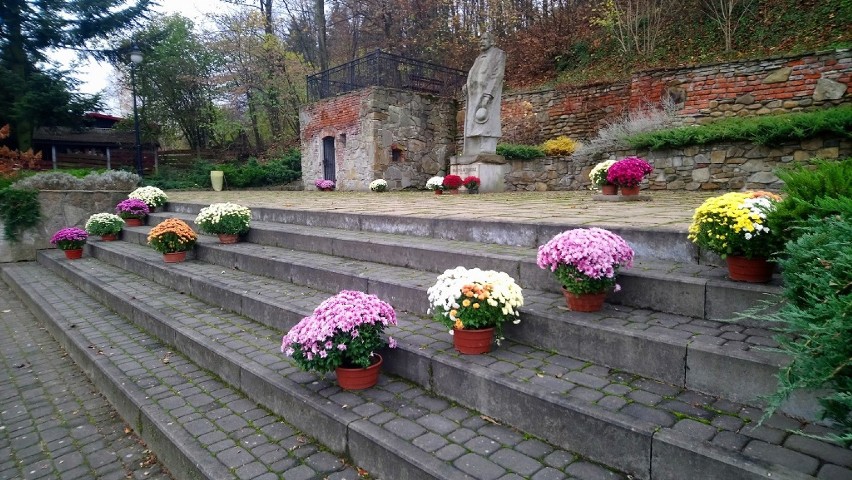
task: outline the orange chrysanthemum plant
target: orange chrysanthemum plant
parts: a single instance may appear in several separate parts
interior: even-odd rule
[[[191,250],[197,241],[197,235],[188,224],[181,220],[176,218],[170,218],[155,226],[150,232],[148,236],[148,244],[157,251],[161,253],[171,253]]]
[[[41,153],[34,153],[31,149],[25,152],[10,149],[6,146],[0,146],[0,177],[11,177],[19,171],[23,169],[32,169],[36,167],[41,158]],[[4,140],[10,136],[10,128],[8,124],[0,127],[0,141]]]

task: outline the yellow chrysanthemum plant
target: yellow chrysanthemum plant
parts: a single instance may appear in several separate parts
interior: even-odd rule
[[[729,256],[742,256],[748,258],[768,258],[779,250],[779,236],[767,226],[767,218],[775,209],[782,197],[770,192],[750,191],[748,192],[733,192],[708,199],[696,209],[689,230],[688,238],[696,244],[725,258]]]
[[[172,253],[191,250],[194,246],[197,240],[197,235],[188,224],[181,220],[176,218],[169,218],[152,228],[148,236],[148,244],[157,251],[161,253]]]

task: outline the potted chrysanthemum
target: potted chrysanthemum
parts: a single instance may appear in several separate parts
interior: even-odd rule
[[[767,226],[767,217],[775,208],[781,197],[769,192],[755,191],[757,192],[732,192],[708,199],[696,209],[689,230],[688,238],[698,245],[719,255],[726,260],[731,280],[764,283],[771,280],[775,266],[766,259],[781,248],[778,235]]]
[[[608,160],[606,161],[600,162],[592,168],[589,174],[589,178],[594,188],[600,189],[603,195],[616,195],[618,187],[616,184],[610,183],[607,180],[608,169],[617,162],[614,160]]]
[[[141,200],[147,204],[151,213],[158,207],[164,205],[167,201],[167,195],[159,188],[151,186],[144,186],[138,188],[129,194],[127,198]]]
[[[143,225],[143,219],[149,214],[150,210],[147,204],[143,201],[139,199],[125,199],[117,204],[115,208],[116,215],[125,220],[126,226],[132,227]]]
[[[102,241],[113,241],[117,239],[117,236],[124,226],[125,222],[120,216],[108,213],[96,213],[89,217],[85,225],[85,229],[89,235],[99,235]]]
[[[496,332],[497,343],[503,338],[502,331],[504,322],[509,321],[519,323],[519,308],[524,305],[522,290],[508,274],[491,270],[470,269],[461,266],[447,270],[438,277],[436,283],[427,291],[433,317],[450,329],[455,349],[464,354],[477,354],[489,352]]]
[[[333,191],[335,188],[335,182],[331,180],[323,179],[316,179],[315,184],[316,188],[321,191]]]
[[[239,236],[245,234],[250,229],[251,214],[251,210],[247,207],[228,202],[226,203],[215,203],[201,209],[194,222],[202,232],[218,235],[220,243],[225,244],[231,244],[235,243],[239,240]]]
[[[370,183],[369,187],[371,191],[376,192],[385,192],[388,190],[388,186],[387,182],[383,179],[376,179]]]
[[[433,191],[436,195],[440,195],[443,193],[444,185],[443,187],[444,176],[433,176],[427,180],[426,184],[426,188]]]
[[[197,240],[197,234],[182,220],[175,218],[168,218],[151,229],[147,238],[149,245],[157,251],[163,254],[165,263],[177,263],[185,260],[187,251],[193,248]]]
[[[464,178],[463,181],[463,185],[469,194],[475,194],[479,193],[480,182],[481,183],[480,179],[476,176],[471,175]]]
[[[460,189],[463,184],[463,181],[461,177],[457,175],[450,174],[445,176],[442,183],[444,190],[448,190],[452,194],[458,194]]]
[[[382,336],[385,327],[396,325],[396,316],[393,307],[375,296],[358,291],[344,290],[322,302],[310,316],[304,318],[283,337],[281,351],[286,355],[293,358],[302,369],[325,374],[335,369],[339,385],[344,389],[353,390],[368,388],[377,383],[379,370],[383,360],[377,351],[387,345],[391,348],[396,348],[396,341],[390,336],[386,342]]]
[[[51,238],[50,243],[63,250],[67,259],[78,259],[82,257],[84,246],[88,237],[86,231],[77,227],[68,227],[59,230]]]
[[[560,233],[538,249],[537,262],[539,268],[551,270],[562,286],[568,307],[573,311],[591,312],[600,310],[608,292],[621,290],[615,280],[619,268],[632,268],[634,252],[623,238],[607,230],[593,227],[588,229],[573,229]]]
[[[644,177],[648,175],[653,171],[653,167],[644,160],[638,157],[632,156],[620,160],[612,164],[607,171],[607,182],[617,185],[621,190],[622,196],[639,195],[639,185]]]

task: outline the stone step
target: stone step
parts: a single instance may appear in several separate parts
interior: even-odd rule
[[[144,439],[176,479],[268,478],[358,478],[358,471],[346,459],[332,454],[295,428],[205,370],[209,365],[195,363],[170,346],[151,336],[43,267],[32,263],[3,266],[2,276],[85,372],[126,422]]]
[[[439,273],[459,265],[504,271],[512,276],[524,288],[560,293],[562,288],[549,271],[540,269],[536,263],[537,247],[505,245],[419,237],[392,233],[357,231],[335,228],[255,221],[246,237],[248,241],[259,245],[274,246]],[[653,259],[639,260],[633,268],[619,273],[619,282],[623,287],[621,292],[609,296],[610,303],[711,320],[728,319],[766,299],[768,295],[780,293],[779,278],[769,285],[748,284],[726,280],[726,269],[712,266]],[[148,221],[152,225],[169,217],[180,218],[192,224],[195,214],[164,212],[152,214]]]
[[[280,332],[199,301],[183,293],[90,258],[67,262],[55,251],[43,251],[38,261],[57,275],[48,275],[44,268],[29,266],[30,270],[13,280],[27,282],[20,290],[58,293],[45,300],[70,313],[64,322],[65,329],[80,329],[75,311],[96,319],[108,313],[78,308],[79,296],[94,298],[109,310],[117,311],[179,351],[246,395],[336,452],[346,452],[351,459],[378,479],[462,479],[531,478],[628,479],[627,475],[585,459],[577,453],[553,445],[503,425],[480,413],[457,405],[407,381],[383,374],[377,387],[362,391],[342,391],[333,380],[304,372],[280,353]],[[125,327],[114,327],[119,339],[112,340],[108,327],[100,327],[92,345],[122,343]],[[771,467],[783,478],[804,478],[782,469]],[[278,292],[280,296],[303,297],[298,288],[291,292]],[[197,261],[181,265],[169,265],[175,268],[200,266]],[[72,284],[84,290],[72,292]]]
[[[813,474],[816,468],[847,468],[782,447],[788,443],[796,445],[782,428],[815,428],[779,414],[762,426],[754,429],[752,421],[760,416],[759,410],[549,352],[509,342],[488,356],[460,357],[453,352],[447,335],[435,322],[400,313],[400,328],[390,333],[400,337],[401,348],[387,353],[387,369],[435,392],[554,443],[643,478],[706,478],[706,471],[719,471],[723,478],[751,478],[750,468],[773,468],[762,463],[767,459]],[[122,251],[122,256],[148,265],[150,276],[178,291],[213,299],[238,298],[241,303],[224,307],[242,310],[242,314],[264,318],[279,331],[285,330],[295,319],[308,314],[327,294],[221,267],[194,261],[178,265],[165,265],[155,252],[132,245],[112,244],[108,248]],[[98,269],[100,276],[110,278],[121,270],[103,264]],[[77,261],[56,264],[68,271],[77,265]],[[98,279],[103,289],[113,288],[107,281]],[[278,309],[278,317],[267,314]]]
[[[774,392],[777,382],[774,376],[786,358],[779,354],[760,350],[766,346],[773,346],[772,333],[764,328],[710,321],[623,306],[608,305],[599,313],[568,312],[561,294],[524,289],[526,303],[521,311],[522,325],[507,327],[507,337],[526,344],[576,357],[739,402],[753,403],[758,397]],[[426,291],[435,281],[434,273],[320,254],[245,243],[226,246],[218,245],[212,237],[203,236],[194,251],[198,259],[224,267],[282,280],[332,293],[345,289],[355,289],[375,294],[388,300],[396,308],[423,315],[429,308]],[[812,396],[800,394],[784,406],[784,411],[805,418],[814,418],[817,405]],[[125,251],[107,243],[94,242],[93,254],[121,267],[129,260]],[[130,242],[144,243],[146,228],[125,229],[123,238]],[[229,293],[217,293],[201,299],[218,302]],[[144,260],[139,259],[135,271],[144,275]]]
[[[426,218],[410,216],[392,216],[380,214],[364,214],[328,211],[299,210],[294,208],[266,207],[252,207],[252,221],[333,228],[355,231],[399,234],[414,237],[516,246],[535,248],[545,243],[555,235],[567,229],[591,226],[580,224],[567,224],[548,222],[532,223],[465,220],[445,218]],[[686,263],[698,263],[699,255],[697,248],[687,240],[685,231],[677,228],[666,229],[608,228],[629,242],[639,258],[658,259]],[[206,204],[170,202],[165,206],[168,212],[196,215]]]

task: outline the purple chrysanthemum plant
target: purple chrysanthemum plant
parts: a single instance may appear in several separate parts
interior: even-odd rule
[[[557,235],[544,245],[538,248],[537,263],[540,268],[551,270],[567,291],[576,294],[600,293],[613,289],[617,292],[620,288],[616,282],[616,274],[620,268],[632,268],[634,252],[624,239],[616,234],[607,230],[598,228],[568,230]]]
[[[140,219],[146,217],[150,212],[149,206],[143,201],[139,199],[126,199],[116,204],[115,211],[117,215],[124,219],[133,218],[138,218]]]
[[[367,368],[374,360],[374,354],[386,344],[395,349],[396,341],[389,336],[387,342],[382,338],[383,328],[397,324],[395,312],[392,306],[375,296],[358,291],[345,290],[322,302],[310,316],[304,318],[283,337],[281,349],[284,354],[293,358],[301,368],[322,373],[330,372],[338,367]]]
[[[89,236],[85,230],[75,227],[69,227],[58,230],[51,238],[50,243],[62,250],[74,250],[82,248]]]

